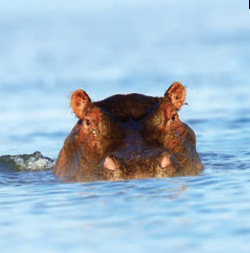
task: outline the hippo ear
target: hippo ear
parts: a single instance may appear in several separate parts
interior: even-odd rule
[[[169,99],[172,104],[176,109],[176,110],[180,110],[185,100],[186,96],[186,90],[184,86],[179,82],[175,82],[168,88],[169,89],[165,92],[164,97]]]
[[[91,102],[91,101],[89,97],[85,91],[80,89],[75,91],[71,94],[70,105],[72,109],[76,116],[77,117],[80,119],[82,119],[84,115],[84,112],[87,107]]]

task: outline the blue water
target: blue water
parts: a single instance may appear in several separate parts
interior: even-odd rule
[[[250,145],[250,48],[250,14],[247,2],[230,0],[210,1],[186,0],[170,1],[136,0],[79,1],[17,0],[8,1],[0,0],[0,143],[0,155],[29,154],[39,150],[47,157],[56,158],[65,138],[76,121],[69,107],[69,95],[75,88],[85,89],[93,100],[98,100],[114,94],[136,92],[151,95],[161,96],[173,81],[181,81],[187,88],[187,101],[189,105],[182,108],[179,116],[194,129],[197,135],[197,147],[206,168],[200,176],[192,177],[134,180],[115,182],[76,183],[64,184],[48,170],[35,170],[25,169],[18,171],[2,166],[0,170],[0,248],[2,253],[52,252],[198,252],[250,252]]]

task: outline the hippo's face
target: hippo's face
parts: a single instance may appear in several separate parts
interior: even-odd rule
[[[165,92],[164,97],[152,97],[139,94],[117,95],[98,102],[92,102],[86,93],[82,90],[76,90],[71,97],[71,107],[79,121],[66,139],[63,147],[59,154],[54,171],[56,175],[68,180],[80,181],[111,180],[188,175],[197,175],[204,168],[196,150],[196,140],[195,135],[191,128],[179,120],[178,112],[185,100],[186,93],[184,87],[180,83],[176,82]]]

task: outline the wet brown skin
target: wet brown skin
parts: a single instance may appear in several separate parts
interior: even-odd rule
[[[204,169],[196,149],[196,138],[192,129],[186,124],[181,122],[179,118],[178,113],[186,98],[186,91],[183,85],[178,82],[174,82],[165,93],[163,97],[152,97],[139,94],[117,95],[108,98],[97,102],[92,102],[84,90],[77,90],[72,93],[70,103],[72,109],[79,120],[66,139],[62,149],[59,154],[53,172],[66,181],[81,181],[114,180],[133,179],[157,177],[166,177],[192,175],[197,175]]]

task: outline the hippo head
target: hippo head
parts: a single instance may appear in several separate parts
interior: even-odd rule
[[[96,102],[92,102],[86,92],[82,90],[77,90],[72,93],[70,103],[73,111],[79,120],[67,138],[55,164],[54,173],[66,180],[81,181],[110,180],[115,180],[156,177],[165,177],[191,175],[195,175],[199,174],[203,167],[196,149],[196,138],[192,129],[186,124],[180,121],[178,113],[185,100],[186,94],[185,87],[180,83],[174,82],[165,93],[163,97],[152,97],[139,94],[115,95],[101,101]]]

